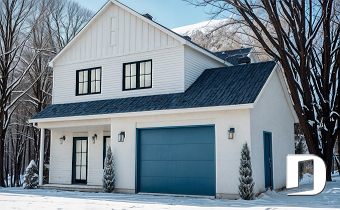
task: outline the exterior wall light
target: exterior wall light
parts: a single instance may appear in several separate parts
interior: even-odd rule
[[[125,132],[124,131],[119,134],[118,135],[118,142],[124,142],[125,138]]]
[[[229,128],[231,129],[227,132],[229,133],[228,139],[234,139],[235,128]]]
[[[67,137],[63,136],[61,137],[60,138],[60,144],[62,145],[64,142],[66,138]]]
[[[95,142],[97,139],[97,134],[95,134],[92,136],[92,141],[94,145],[95,143]]]

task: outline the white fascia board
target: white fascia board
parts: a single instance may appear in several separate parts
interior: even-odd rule
[[[165,27],[160,25],[153,21],[148,18],[145,17],[139,13],[134,10],[123,4],[118,1],[114,0],[111,0],[111,2],[122,8],[130,13],[134,15],[151,25],[163,32],[180,42],[182,44],[186,44],[187,41],[182,37],[177,34],[171,30],[166,28]]]
[[[222,106],[205,107],[195,108],[175,109],[163,110],[147,111],[137,112],[117,113],[109,114],[93,115],[77,116],[65,117],[51,118],[33,119],[29,119],[29,123],[55,122],[64,121],[88,120],[95,119],[115,118],[130,117],[146,116],[157,115],[176,114],[187,113],[204,112],[215,111],[234,110],[247,109],[251,109],[255,106],[251,103],[247,104],[232,105]]]
[[[112,2],[125,10],[138,17],[144,21],[151,25],[170,36],[175,39],[179,41],[181,44],[190,46],[192,48],[222,63],[227,65],[228,66],[233,66],[233,65],[214,55],[206,50],[203,49],[197,46],[196,46],[190,42],[189,42],[184,38],[178,34],[169,29],[164,27],[149,19],[145,17],[139,13],[130,8],[116,0],[111,0]]]
[[[186,42],[186,45],[190,47],[195,50],[200,52],[207,56],[208,56],[213,59],[228,66],[234,66],[234,65],[214,55],[206,50],[203,49],[190,42]]]
[[[73,45],[75,41],[77,41],[88,28],[97,20],[99,16],[101,16],[110,5],[111,5],[112,1],[110,0],[91,18],[91,19],[78,33],[61,51],[49,62],[49,66],[52,67],[53,67],[53,63],[66,51]]]
[[[280,84],[285,96],[285,98],[290,109],[292,115],[294,119],[295,123],[298,123],[299,121],[296,113],[291,100],[290,96],[288,92],[288,89],[284,80],[279,64],[277,63],[268,78],[257,97],[254,103],[253,104],[255,108],[256,106],[256,105],[260,99],[264,91],[268,85],[269,81],[270,81],[274,74],[277,74],[279,78]]]
[[[278,66],[278,70],[277,72],[281,86],[284,92],[285,97],[289,107],[294,119],[295,123],[299,123],[299,120],[294,107],[293,104],[290,94],[288,90],[288,87],[284,78],[283,73],[280,66]]]
[[[277,63],[274,67],[274,68],[270,74],[261,90],[256,99],[254,103],[254,107],[256,107],[256,105],[260,99],[263,94],[263,93],[268,85],[269,82],[275,73],[278,67],[278,65]]]

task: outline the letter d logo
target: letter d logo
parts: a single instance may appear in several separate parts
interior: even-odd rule
[[[308,154],[302,154],[292,155],[290,154],[286,156],[287,171],[286,178],[286,188],[289,189],[294,188],[298,188],[299,186],[298,169],[298,163],[301,161],[313,160],[313,172],[314,176],[313,185],[313,190],[312,190],[293,193],[286,194],[289,196],[302,195],[300,196],[311,195],[316,195],[320,193],[324,190],[326,183],[326,166],[323,160],[317,156]]]

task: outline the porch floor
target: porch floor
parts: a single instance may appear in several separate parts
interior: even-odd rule
[[[71,191],[88,192],[103,192],[102,186],[93,186],[77,184],[68,185],[56,184],[44,184],[46,185],[41,185],[37,187],[40,189],[57,190],[67,191]]]

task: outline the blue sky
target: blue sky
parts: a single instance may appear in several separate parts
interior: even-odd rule
[[[152,15],[155,21],[161,24],[170,29],[193,24],[204,21],[209,20],[210,16],[206,14],[211,8],[196,7],[185,2],[181,0],[120,0],[120,2],[128,6],[138,12],[142,14],[148,13]],[[96,12],[108,1],[106,0],[76,0],[82,5]],[[225,18],[222,17],[218,19]]]

